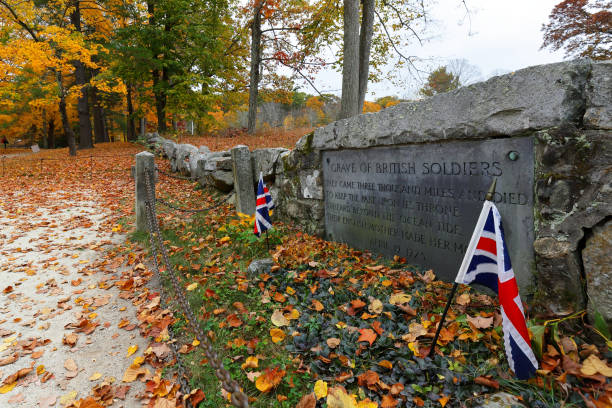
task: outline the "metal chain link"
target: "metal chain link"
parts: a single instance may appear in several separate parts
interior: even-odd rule
[[[208,211],[215,209],[219,207],[228,201],[231,197],[229,194],[227,197],[212,206],[198,209],[187,209],[179,207],[163,199],[156,197],[156,201],[172,209],[183,212],[196,213]]]
[[[155,233],[151,232],[154,230],[154,223],[152,218],[154,213],[151,207],[151,202],[145,200],[146,216],[149,232],[150,244],[152,253],[155,272],[161,284],[162,278],[157,258],[158,257],[157,248],[155,237]],[[189,395],[191,391],[191,388],[187,380],[187,376],[184,368],[181,362],[176,343],[170,340],[169,344],[175,360],[177,368],[179,385],[184,395]],[[166,306],[170,305],[163,290],[160,291],[161,304]],[[186,399],[186,408],[193,408],[193,407],[190,401]]]
[[[153,230],[149,230],[157,239],[161,252],[163,260],[167,267],[175,294],[189,325],[199,341],[211,366],[225,391],[231,394],[231,403],[238,408],[249,408],[248,398],[239,385],[225,368],[219,356],[215,350],[199,324],[189,304],[184,291],[170,262],[167,250],[163,243],[155,209],[155,195],[152,189],[151,183],[152,175],[149,170],[145,170],[145,182],[147,190],[147,201],[149,204],[147,207],[153,219]]]

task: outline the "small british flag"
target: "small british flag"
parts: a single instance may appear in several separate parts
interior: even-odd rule
[[[533,353],[527,328],[523,308],[505,240],[500,213],[494,204],[490,201],[485,201],[476,226],[455,282],[466,284],[478,283],[489,288],[498,294],[501,310],[505,346],[507,358],[511,368],[519,379],[527,379],[533,376],[538,367],[537,361]]]
[[[274,203],[269,191],[264,182],[262,172],[260,174],[257,191],[256,206],[254,225],[254,234],[259,237],[265,231],[272,228],[269,211],[274,208]]]

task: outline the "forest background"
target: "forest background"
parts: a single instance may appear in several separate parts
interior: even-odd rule
[[[0,133],[12,144],[37,144],[50,148],[69,145],[71,154],[100,142],[135,139],[143,131],[231,135],[240,132],[275,129],[307,129],[364,112],[375,112],[403,101],[393,94],[366,102],[367,83],[396,80],[398,72],[424,73],[418,57],[406,54],[407,46],[425,39],[432,27],[428,17],[435,2],[415,0],[165,0],[0,0]],[[587,56],[596,59],[609,59],[610,1],[565,0],[552,10],[549,23],[543,27],[545,47],[565,48],[568,57]],[[476,67],[458,58],[428,72],[418,97],[429,97],[482,79]],[[318,91],[313,80],[322,69],[331,67],[342,73],[342,96]],[[456,1],[469,14],[469,2]],[[395,58],[391,67],[388,63],[390,56]]]

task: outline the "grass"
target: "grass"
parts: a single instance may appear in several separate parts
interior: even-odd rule
[[[163,221],[163,238],[167,247],[172,254],[170,258],[184,286],[193,281],[198,282],[196,290],[186,291],[191,308],[201,319],[201,325],[205,332],[214,334],[212,341],[214,348],[220,355],[226,368],[249,396],[253,407],[294,407],[303,395],[309,393],[312,382],[310,374],[297,372],[292,355],[281,345],[274,344],[269,337],[270,322],[259,316],[270,316],[274,305],[262,303],[260,290],[256,287],[240,288],[240,284],[246,277],[245,273],[251,259],[269,257],[264,240],[254,242],[250,224],[235,216],[220,217],[211,221],[210,215],[194,215],[188,223],[180,218],[167,219],[169,214],[160,211],[160,216]],[[201,348],[196,347],[191,353],[181,355],[183,365],[189,370],[191,386],[202,390],[206,395],[206,399],[200,403],[199,407],[219,407],[229,402],[222,394],[221,387]],[[262,394],[248,378],[246,370],[241,367],[247,356],[258,356],[258,367],[250,370],[263,372],[265,368],[279,367],[287,372],[280,385],[269,393]],[[195,336],[186,329],[186,321],[182,318],[173,325],[173,332],[178,336],[179,344],[190,344]],[[236,314],[243,323],[238,327],[231,327],[227,322],[227,314]],[[169,279],[165,277],[161,282],[170,298],[175,298]],[[273,230],[270,235],[271,244],[279,243],[283,231]],[[204,245],[203,236],[208,249],[191,252],[194,256],[186,256],[187,248]],[[132,239],[148,246],[148,236],[141,234],[133,234]],[[177,304],[172,304],[176,317],[181,317]],[[243,339],[251,344],[242,344],[236,339]]]

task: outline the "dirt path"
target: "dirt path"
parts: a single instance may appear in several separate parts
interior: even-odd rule
[[[62,194],[50,195],[45,203],[34,211],[29,207],[20,203],[19,194],[13,193],[12,197],[0,196],[0,377],[5,384],[0,384],[0,407],[60,407],[69,405],[69,401],[88,396],[97,384],[99,392],[111,385],[115,397],[125,395],[124,399],[116,399],[114,407],[141,407],[141,400],[136,396],[145,388],[141,381],[122,383],[123,375],[135,358],[141,355],[149,343],[140,336],[137,326],[136,308],[115,283],[121,278],[120,261],[129,258],[128,254],[118,259],[106,259],[106,252],[112,245],[121,242],[122,236],[100,226],[108,214],[92,201],[67,201],[61,199]],[[20,377],[16,383],[8,377],[16,373]],[[138,345],[137,351],[128,357],[128,350],[133,350]]]

